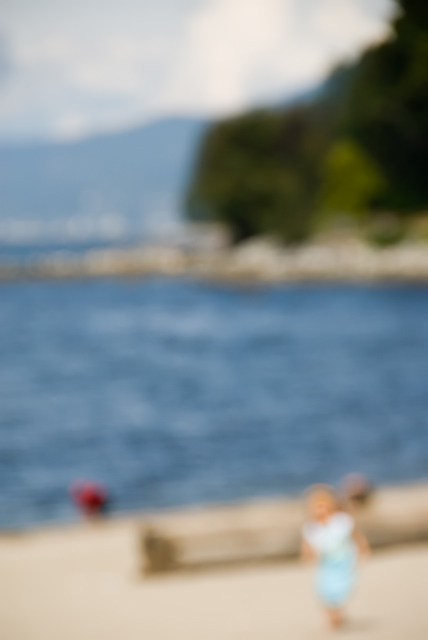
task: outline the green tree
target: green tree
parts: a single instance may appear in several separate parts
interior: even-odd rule
[[[283,110],[255,112],[217,124],[207,134],[201,148],[195,173],[187,196],[188,214],[195,219],[216,219],[228,224],[236,241],[258,234],[272,233],[288,242],[302,240],[311,234],[319,220],[317,208],[362,216],[365,211],[387,210],[400,216],[428,207],[428,0],[402,0],[398,4],[399,11],[391,26],[391,35],[387,41],[368,50],[354,64],[338,67],[326,81],[324,89],[312,103]]]
[[[386,182],[376,162],[356,143],[349,139],[339,139],[331,147],[325,157],[322,168],[322,177],[320,193],[320,208],[328,216],[340,214],[353,214],[359,218],[366,217],[369,212],[374,209],[382,199],[386,186]]]
[[[381,166],[389,188],[385,193],[385,205],[396,210],[409,211],[428,206],[428,182],[426,176],[428,165],[428,3],[424,0],[401,0],[399,17],[393,23],[393,35],[388,41],[367,51],[356,66],[353,79],[347,98],[346,130],[369,154]]]
[[[323,122],[324,114],[308,107],[298,107],[288,112],[260,111],[221,123],[212,129],[203,142],[196,173],[187,197],[188,211],[192,219],[216,219],[229,224],[236,242],[258,234],[274,233],[284,241],[291,242],[300,241],[309,235],[312,229],[314,205],[319,179],[319,164],[328,144],[327,126]]]

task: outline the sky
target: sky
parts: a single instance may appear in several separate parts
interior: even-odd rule
[[[126,129],[161,117],[184,115],[213,118],[234,114],[254,106],[279,102],[319,84],[334,64],[355,57],[368,44],[386,38],[388,19],[394,9],[391,0],[3,0],[0,9],[0,142],[46,139],[64,140],[84,137],[97,132]]]

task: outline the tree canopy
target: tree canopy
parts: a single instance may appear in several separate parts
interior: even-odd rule
[[[381,211],[393,211],[402,216],[428,207],[428,3],[424,0],[400,0],[398,13],[391,26],[391,34],[387,41],[366,51],[356,63],[335,69],[313,101],[283,109],[260,110],[218,123],[209,130],[202,142],[194,175],[187,194],[187,212],[192,219],[222,221],[229,226],[236,241],[258,234],[273,233],[288,243],[303,240],[313,232],[323,215],[347,214],[359,218]]]

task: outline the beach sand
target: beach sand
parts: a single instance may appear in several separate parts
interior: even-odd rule
[[[330,637],[331,633],[325,630],[323,617],[312,590],[313,570],[295,563],[221,569],[206,572],[180,573],[144,579],[138,575],[138,565],[135,523],[124,521],[104,523],[0,537],[0,639],[5,640],[281,640],[320,639]],[[426,640],[428,636],[428,545],[414,545],[376,553],[361,569],[359,588],[349,607],[349,625],[335,637],[370,640]]]

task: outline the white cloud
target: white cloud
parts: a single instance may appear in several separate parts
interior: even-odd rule
[[[230,113],[260,102],[286,95],[320,81],[331,65],[345,56],[352,56],[369,42],[383,37],[386,32],[385,18],[391,6],[390,0],[247,0],[136,0],[75,0],[74,4],[61,0],[38,0],[37,7],[29,0],[13,0],[3,21],[13,54],[14,70],[1,88],[0,113],[0,136],[79,136],[95,130],[113,128],[165,114],[181,113],[218,114]]]
[[[244,107],[251,96],[251,89],[264,72],[269,73],[269,65],[274,59],[276,49],[292,21],[293,2],[281,0],[212,0],[189,20],[181,54],[175,62],[169,81],[164,92],[160,97],[160,101],[180,109],[196,109],[213,112],[234,110]]]
[[[374,15],[370,14],[359,4],[353,0],[323,0],[315,9],[311,17],[312,31],[324,40],[326,45],[334,54],[346,56],[352,55],[368,43],[377,41],[383,38],[386,32],[385,24]]]
[[[88,124],[87,120],[83,114],[74,112],[69,112],[63,114],[53,122],[53,132],[55,137],[61,140],[66,140],[80,138],[84,136],[88,131]]]
[[[94,92],[126,93],[132,95],[138,95],[143,85],[146,68],[150,63],[157,64],[150,41],[146,41],[120,34],[112,37],[102,42],[102,46],[91,46],[77,55],[71,66],[70,78],[76,88]]]
[[[219,113],[238,110],[251,103],[297,90],[318,82],[333,64],[342,58],[354,55],[365,45],[384,36],[386,32],[385,21],[379,16],[369,14],[357,0],[319,0],[309,3],[307,16],[303,16],[300,0],[210,0],[189,19],[181,53],[174,63],[164,91],[159,97],[159,107]]]

